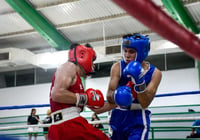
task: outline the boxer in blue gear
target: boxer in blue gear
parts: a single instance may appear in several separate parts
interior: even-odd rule
[[[112,110],[111,114],[110,125],[112,129],[113,132],[112,133],[111,139],[114,140],[148,140],[148,135],[150,128],[150,117],[151,113],[146,107],[144,108],[143,109],[138,99],[136,98],[132,103],[129,108],[130,109],[125,110],[121,107],[119,106],[115,109]],[[142,79],[144,80],[146,85],[148,85],[150,81],[155,70],[155,68],[152,64],[151,66],[150,64],[148,72],[146,73]],[[127,75],[126,70],[132,70],[127,68],[130,68],[126,66],[127,67],[122,68],[121,66],[122,71],[126,72],[123,74]],[[132,87],[132,93],[136,95],[138,98],[138,95],[134,89],[134,87]],[[137,70],[139,69],[135,69],[133,70]],[[142,91],[141,93],[138,94],[142,94]],[[135,80],[134,82],[137,80],[133,79]],[[137,73],[132,73],[135,74]]]
[[[111,115],[109,124],[112,130],[111,140],[148,140],[148,135],[150,128],[150,116],[151,112],[148,109],[148,107],[151,103],[156,93],[158,87],[160,83],[162,75],[160,70],[155,67],[145,60],[149,53],[150,47],[150,41],[148,37],[140,34],[134,34],[128,35],[123,37],[121,47],[122,45],[122,53],[123,59],[113,64],[110,74],[110,79],[108,87],[107,96],[107,100],[108,102],[104,104],[104,107],[95,112],[100,113],[111,110]],[[128,107],[125,101],[130,98],[127,98],[127,92],[131,92],[128,90],[120,90],[120,92],[126,92],[126,94],[120,94],[120,98],[116,98],[116,92],[118,92],[119,88],[124,86],[128,86],[131,88],[132,100],[131,104]],[[122,107],[120,103],[126,104],[126,108]]]

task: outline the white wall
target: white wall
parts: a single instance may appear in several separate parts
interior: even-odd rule
[[[46,83],[48,84],[43,84],[31,86],[23,86],[19,87],[7,88],[0,89],[0,106],[9,106],[20,105],[43,104],[49,104],[49,97],[50,83]],[[199,90],[198,72],[198,68],[192,68],[190,69],[185,69],[168,71],[164,71],[162,72],[163,76],[162,75],[162,80],[158,89],[157,94],[170,93],[182,92],[187,91],[195,91]],[[155,98],[151,105],[154,106],[176,104],[198,104],[200,100],[200,95],[184,95],[186,96],[169,97],[159,98]],[[102,78],[88,79],[86,81],[86,88],[90,88],[91,87],[96,89],[100,89],[103,93],[105,97],[109,80],[109,77],[104,77],[106,78]],[[15,109],[15,111],[4,110],[0,110],[0,117],[20,114],[24,114],[25,115],[30,114],[30,109],[20,109],[18,113]],[[37,113],[46,113],[47,108],[40,108]]]
[[[162,74],[162,79],[158,89],[157,94],[168,93],[183,92],[188,91],[192,91],[199,90],[198,71],[198,69],[192,68],[190,69],[183,69],[179,70],[163,71]],[[106,78],[99,78],[91,79],[87,79],[86,84],[86,88],[90,88],[89,87],[101,89],[102,93],[106,93],[108,85],[109,79],[109,77],[104,77]]]
[[[193,69],[183,69],[179,70],[163,71],[162,74],[162,80],[158,89],[158,94],[163,93],[168,93],[181,92],[190,91],[199,90],[198,72],[198,71],[197,67],[196,69],[192,68]]]
[[[183,69],[179,70],[175,70],[167,71],[162,72],[162,80],[158,89],[157,94],[170,93],[184,92],[193,91],[198,91],[199,89],[198,70],[199,69]],[[200,94],[196,95],[191,95],[179,96],[175,96],[163,97],[155,98],[152,103],[151,106],[158,106],[175,105],[194,104],[199,104],[200,98]]]
[[[49,95],[50,83],[46,84],[43,84],[31,86],[23,86],[19,87],[7,88],[0,89],[0,106],[7,106],[24,105],[43,104],[49,104]],[[7,116],[12,116],[25,115],[30,114],[31,108],[29,108],[27,109],[10,110],[0,110],[0,117]],[[37,113],[40,114],[45,114],[47,110],[47,108],[45,107],[41,107],[43,108],[37,109]]]

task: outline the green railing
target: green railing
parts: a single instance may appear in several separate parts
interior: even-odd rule
[[[161,126],[157,127],[159,126],[153,126],[155,127],[151,127],[151,136],[152,138],[148,140],[158,140],[156,139],[163,140],[175,140],[179,139],[183,140],[184,139],[189,139],[187,138],[166,138],[168,139],[164,138],[155,138],[155,132],[177,132],[175,131],[184,132],[188,132],[188,136],[190,133],[192,128],[200,128],[200,126]]]
[[[150,132],[150,137],[152,137],[148,140],[182,140],[187,138],[158,138],[155,136],[157,132],[169,133],[170,136],[170,132],[183,132],[189,135],[191,131],[192,128],[196,128],[197,127],[187,126],[155,126],[151,125]],[[154,118],[155,119],[151,121],[152,124],[161,123],[170,123],[185,122],[189,122],[191,123],[195,120],[189,119],[191,120],[186,119],[178,120],[156,120],[156,118],[161,118],[167,116],[173,117],[180,116],[188,117],[189,116],[199,115],[200,117],[200,112],[187,112],[187,110],[184,111],[170,112],[152,113],[152,118]],[[27,115],[23,115],[21,116],[2,117],[0,117],[0,127],[2,126],[26,125],[26,120],[23,120],[28,117]],[[161,106],[151,107],[148,109],[154,109],[177,108],[186,108],[199,107],[200,105],[200,104],[197,104],[193,105],[187,105],[169,106]],[[19,128],[17,129],[8,129],[16,133],[8,134],[9,135],[15,136],[19,137],[21,136],[25,137],[28,136],[28,133],[23,133],[26,132],[26,128]],[[99,117],[102,121],[104,118],[104,120],[109,116],[105,115],[106,116],[99,115]],[[106,128],[104,129],[100,129],[103,131],[107,134],[108,134],[108,129]],[[38,133],[38,136],[43,136],[43,132],[42,131]],[[89,113],[91,114],[94,112],[90,111],[85,111],[85,113]],[[90,121],[91,119],[91,117],[85,117],[86,119]],[[20,121],[7,121],[10,120],[14,120],[12,119],[17,119]],[[40,116],[46,116],[46,114],[37,114]],[[108,124],[106,123],[102,123],[106,126],[108,126]],[[14,131],[21,130],[21,132],[16,132]],[[3,131],[8,131],[6,130],[0,130],[0,132]],[[6,122],[1,122],[4,120]]]

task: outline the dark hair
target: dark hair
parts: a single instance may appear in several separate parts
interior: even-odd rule
[[[92,116],[91,121],[94,121],[94,119],[101,120],[100,119],[96,113],[92,113],[94,114],[91,116],[95,115],[95,118],[94,118]]]
[[[132,34],[127,34],[122,36],[122,38],[125,38],[130,37],[135,35],[136,37],[140,38],[140,35],[139,37],[140,33],[134,33]],[[147,37],[149,36],[147,35],[143,35]]]
[[[36,109],[34,108],[31,109],[31,114],[29,115],[32,115],[33,111],[36,111]]]
[[[90,45],[92,44],[90,44],[88,43],[84,45],[89,48],[94,48]]]
[[[74,44],[71,44],[70,49],[71,50],[77,46],[81,44],[76,43],[72,43]]]
[[[79,43],[74,43],[70,45],[70,50],[71,50],[76,47],[80,45]],[[85,46],[89,48],[94,48],[90,45],[92,44],[87,43],[83,46]]]
[[[188,111],[189,112],[195,112],[195,110],[189,108]]]

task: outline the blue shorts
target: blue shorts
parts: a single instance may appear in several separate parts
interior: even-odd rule
[[[110,124],[112,131],[112,133],[111,140],[148,140],[148,135],[150,128],[150,118],[151,112],[148,110],[127,110],[113,109],[111,113]]]

